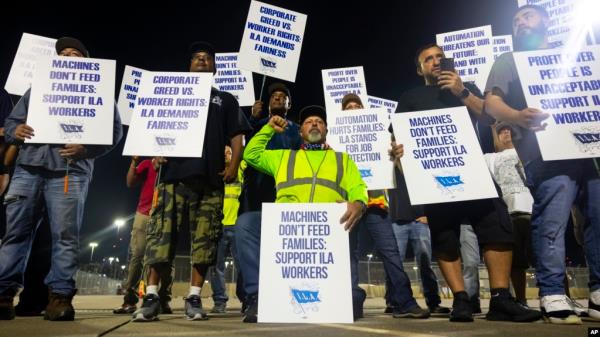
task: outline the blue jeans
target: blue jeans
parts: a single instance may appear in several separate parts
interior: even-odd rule
[[[525,168],[527,183],[532,192],[534,201],[531,219],[533,249],[536,257],[536,274],[537,284],[541,296],[565,294],[563,282],[566,268],[565,259],[565,232],[570,214],[571,206],[575,203],[579,206],[585,216],[584,231],[584,249],[589,270],[589,287],[591,291],[600,289],[600,180],[592,159],[555,161],[543,161],[539,159],[527,164]]]
[[[461,224],[460,229],[460,248],[461,258],[463,265],[463,277],[465,289],[470,298],[474,297],[479,298],[480,285],[479,280],[479,275],[480,253],[477,237],[471,225],[469,224]]]
[[[426,224],[417,221],[414,221],[402,224],[393,223],[393,231],[396,239],[401,261],[404,261],[409,240],[412,247],[420,273],[423,291],[427,306],[431,308],[436,307],[441,303],[436,275],[431,266],[432,251],[431,250],[431,236],[429,228]]]
[[[64,194],[64,176],[40,168],[26,167],[18,165],[15,170],[9,190],[5,198],[7,219],[7,230],[0,249],[0,292],[17,289],[23,286],[23,276],[31,248],[33,237],[41,215],[42,203],[45,203],[45,208],[48,216],[52,238],[52,262],[50,271],[44,280],[53,293],[67,295],[73,294],[75,290],[75,282],[74,277],[78,269],[79,235],[90,178],[74,174],[69,175],[69,192]]]
[[[394,232],[393,225],[389,216],[386,211],[370,208],[360,221],[359,226],[366,226],[367,231],[373,240],[374,247],[382,259],[386,278],[388,296],[387,297],[392,306],[396,307],[402,311],[406,311],[414,308],[417,304],[413,296],[410,280],[403,269],[402,262]]]
[[[229,225],[227,226],[223,226],[223,232],[217,247],[217,254],[216,263],[212,270],[210,280],[213,293],[212,297],[215,303],[226,303],[229,298],[228,298],[225,286],[225,261],[228,254],[230,252],[233,258],[235,266],[239,268],[240,265],[237,256],[235,240],[236,227]],[[240,298],[240,302],[245,299]]]

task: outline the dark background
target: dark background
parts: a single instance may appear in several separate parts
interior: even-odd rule
[[[436,40],[434,34],[491,24],[494,35],[511,34],[511,16],[516,8],[516,0],[397,1],[285,1],[265,0],[265,2],[309,15],[295,84],[287,82],[292,94],[292,120],[301,107],[311,104],[324,104],[320,69],[363,65],[369,94],[397,101],[403,91],[423,83],[421,78],[416,75],[413,63],[414,53],[419,46]],[[136,6],[118,4],[111,8],[91,8],[96,3],[52,3],[53,7],[25,4],[9,12],[4,11],[1,23],[0,82],[4,84],[23,32],[55,38],[70,36],[80,39],[88,48],[93,58],[117,59],[116,96],[119,89],[124,65],[130,65],[153,71],[187,71],[189,64],[188,46],[192,41],[203,40],[212,42],[219,52],[234,52],[239,48],[250,1],[147,2]],[[120,231],[122,243],[113,249],[117,236],[113,222],[115,218],[126,216],[135,211],[139,189],[127,189],[124,182],[130,159],[121,156],[124,138],[111,153],[97,160],[93,179],[87,201],[81,239],[83,262],[89,261],[89,241],[99,241],[99,246],[93,254],[99,258],[107,255],[125,257],[130,223]],[[262,76],[254,74],[256,96],[259,92]],[[575,263],[583,263],[578,253]],[[275,80],[268,78],[267,85]]]

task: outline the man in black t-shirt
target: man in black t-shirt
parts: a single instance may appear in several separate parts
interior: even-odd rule
[[[509,279],[513,245],[512,229],[506,206],[500,198],[425,205],[425,213],[432,236],[432,248],[445,278],[454,295],[453,309],[449,320],[468,322],[473,321],[471,304],[466,292],[461,270],[460,245],[458,233],[461,222],[465,219],[469,220],[477,235],[479,243],[484,249],[484,254],[490,277],[490,285],[492,296],[490,303],[490,310],[486,317],[490,320],[517,321],[533,321],[541,318],[541,312],[527,309],[516,302],[509,292]],[[444,56],[443,50],[435,44],[423,46],[417,51],[415,59],[418,74],[424,78],[426,85],[411,90],[402,95],[396,112],[419,111],[463,106],[467,107],[471,116],[482,115],[483,103],[480,93],[475,86],[464,83],[455,72],[441,70],[440,61]]]
[[[224,183],[231,183],[236,179],[242,155],[242,139],[251,129],[235,98],[231,94],[212,88],[208,112],[203,154],[202,158],[159,158],[163,170],[158,187],[158,197],[152,210],[147,232],[147,243],[144,264],[149,270],[146,294],[141,308],[133,314],[133,321],[157,320],[161,300],[158,295],[157,288],[161,273],[170,272],[170,266],[174,258],[178,233],[184,223],[188,224],[191,237],[191,252],[192,274],[189,294],[185,301],[185,315],[188,320],[204,320],[208,318],[200,299],[200,291],[209,266],[215,263],[217,245],[222,228],[222,215]],[[191,61],[190,72],[215,72],[215,51],[213,46],[205,42],[194,42],[190,48]],[[223,154],[227,142],[231,143],[232,157],[230,164],[226,168]]]

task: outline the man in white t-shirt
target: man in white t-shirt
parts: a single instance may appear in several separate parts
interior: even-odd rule
[[[531,239],[531,227],[530,223],[533,199],[527,186],[523,167],[512,142],[510,123],[500,122],[495,125],[497,134],[496,153],[489,153],[484,155],[487,164],[495,181],[500,187],[513,224],[514,244],[513,257],[511,269],[511,279],[517,300],[527,306],[525,290],[526,286],[526,271],[529,267],[534,265],[534,260]]]

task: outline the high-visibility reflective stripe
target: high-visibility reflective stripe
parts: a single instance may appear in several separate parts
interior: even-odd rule
[[[237,194],[225,194],[224,197],[226,199],[236,199],[236,201],[239,197],[239,195]]]
[[[290,153],[288,160],[287,175],[287,181],[279,183],[276,187],[277,191],[281,189],[302,185],[311,185],[311,190],[314,191],[315,185],[320,185],[331,189],[337,192],[343,199],[347,199],[347,192],[340,186],[344,171],[343,166],[343,154],[340,152],[335,152],[337,169],[336,180],[335,182],[333,181],[317,177],[318,172],[313,173],[313,177],[294,178],[294,174],[297,151],[293,150]],[[313,195],[311,195],[309,200],[313,200]]]

